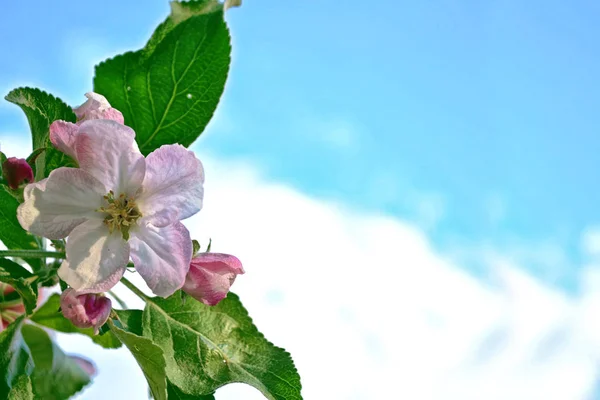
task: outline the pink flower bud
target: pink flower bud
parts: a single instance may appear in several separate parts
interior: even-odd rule
[[[245,273],[239,259],[231,255],[216,253],[201,253],[191,260],[190,268],[184,284],[183,289],[186,293],[203,303],[211,306],[215,305],[225,298],[237,275]]]
[[[2,171],[4,178],[8,184],[11,189],[17,189],[22,184],[26,182],[28,183],[33,182],[34,178],[32,169],[29,165],[25,159],[10,157],[2,164]]]
[[[89,92],[85,95],[88,99],[85,103],[78,107],[73,109],[73,110],[77,117],[78,125],[87,120],[100,119],[106,119],[113,120],[121,124],[125,123],[122,113],[116,109],[111,107],[111,106],[105,97],[99,94],[93,92]]]
[[[107,320],[111,311],[111,300],[103,295],[88,293],[79,295],[73,289],[69,288],[64,291],[61,296],[61,308],[63,315],[73,323],[76,327],[83,328],[94,327],[94,334],[98,334],[100,328]]]

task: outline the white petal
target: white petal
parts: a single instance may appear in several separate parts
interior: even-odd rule
[[[75,141],[79,131],[79,127],[75,124],[66,121],[58,120],[52,123],[49,128],[49,136],[50,140],[55,147],[64,153],[76,159],[75,147]]]
[[[105,186],[92,176],[85,172],[75,168],[58,168],[52,172],[48,178],[42,181],[30,184],[24,189],[24,201],[17,210],[17,216],[20,223],[23,228],[34,234],[52,239],[61,239],[65,237],[78,225],[89,219],[102,219],[103,215],[95,211],[102,205],[102,197],[106,192]]]
[[[200,211],[202,206],[203,194],[204,173],[202,165],[192,152],[180,145],[164,145],[150,154],[146,159],[146,174],[138,201],[141,213],[150,223],[156,226],[164,226],[189,217]]]
[[[108,228],[102,221],[95,220],[85,222],[74,229],[67,241],[66,248],[67,257],[59,269],[58,273],[59,277],[69,284],[76,291],[82,293],[100,293],[109,290],[121,279],[129,259],[129,245],[122,237],[121,233],[117,231],[109,234]]]
[[[157,295],[163,297],[168,297],[183,286],[187,272],[189,271],[192,254],[192,244],[189,232],[182,223],[177,223],[163,227],[145,226],[139,226],[131,232],[131,237],[129,241],[131,248],[131,257],[136,268],[151,290]]]
[[[81,124],[75,145],[80,168],[88,172],[102,182],[109,190],[113,190],[116,196],[121,194],[134,195],[141,186],[146,170],[145,160],[135,143],[135,134],[132,129],[112,120],[99,119],[86,121]]]

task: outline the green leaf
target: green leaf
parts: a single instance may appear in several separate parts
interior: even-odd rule
[[[180,390],[174,385],[169,381],[167,381],[167,391],[169,400],[215,400],[214,394],[204,395],[189,395],[185,393]]]
[[[5,258],[0,258],[0,282],[4,282],[12,286],[21,297],[25,306],[27,314],[32,314],[37,305],[37,284],[32,285],[32,278],[36,277],[20,265],[12,261]]]
[[[119,316],[119,321],[124,329],[128,332],[139,337],[142,335],[142,317],[143,313],[139,310],[115,310]],[[198,396],[192,396],[184,393],[166,379],[167,387],[167,396],[169,400],[214,400],[214,395]]]
[[[48,400],[60,400],[67,399],[87,385],[90,380],[88,375],[55,344],[44,330],[29,324],[24,326],[23,322],[25,317],[21,316],[0,333],[0,399],[23,400],[43,399]]]
[[[130,52],[105,61],[96,67],[94,90],[107,98],[112,106],[123,112],[125,124],[133,128],[141,151],[145,155],[164,144],[179,143],[187,147],[201,134],[212,117],[223,92],[229,68],[231,50],[229,32],[223,17],[223,5],[214,0],[186,2],[171,1],[171,15],[156,30],[144,48],[135,52]]]
[[[19,106],[25,113],[31,129],[33,149],[46,148],[52,148],[49,138],[49,126],[56,120],[64,120],[70,122],[76,122],[76,117],[72,109],[60,99],[38,89],[34,88],[23,87],[12,90],[4,99]],[[58,164],[57,156],[45,152],[38,155],[35,161],[36,169],[36,174],[35,179],[38,181],[46,177],[49,172],[46,167],[46,159],[49,158],[53,160],[54,166]]]
[[[301,400],[301,386],[300,379],[289,353],[266,340],[253,324],[248,314],[235,294],[229,293],[228,297],[214,307],[206,306],[193,299],[189,299],[183,304],[179,292],[166,299],[158,298],[147,298],[143,316],[143,335],[149,338],[164,351],[167,377],[171,383],[184,393],[192,395],[206,395],[212,393],[218,388],[228,383],[239,382],[250,384],[262,392],[269,400]]]
[[[8,400],[30,400],[34,399],[34,394],[33,392],[31,378],[26,375],[20,375],[17,379],[15,383],[8,394]]]
[[[199,251],[200,251],[201,247],[201,246],[198,241],[194,239],[193,241],[192,239],[193,251],[192,253],[193,255],[194,258]]]
[[[141,368],[148,382],[152,394],[155,400],[167,400],[167,387],[165,369],[165,363],[163,351],[150,340],[127,331],[116,326],[111,319],[108,323],[111,330],[119,340],[125,344],[131,352]]]
[[[40,249],[39,244],[35,237],[23,229],[17,219],[17,209],[19,205],[18,201],[4,186],[0,185],[0,239],[8,249],[30,249],[35,250]],[[35,272],[43,266],[42,259],[25,259]]]
[[[4,99],[19,106],[25,112],[31,128],[33,149],[48,147],[49,142],[49,126],[56,120],[63,120],[71,122],[76,122],[76,116],[70,107],[60,99],[36,88],[23,87],[12,90]]]
[[[44,159],[45,165],[44,163],[43,177],[47,177],[54,169],[61,167],[78,167],[78,164],[69,156],[54,148],[47,147],[41,155]],[[36,163],[37,165],[37,158]]]
[[[20,329],[24,320],[24,316],[21,316],[0,333],[0,396],[6,396],[0,398],[23,399],[32,399],[33,397],[25,397],[27,393],[27,377],[33,372],[34,365],[28,348],[23,340]]]
[[[8,159],[7,158],[4,153],[0,151],[0,181],[4,182],[3,178],[3,174],[2,171],[4,162]]]
[[[118,316],[121,325],[123,329],[138,336],[142,336],[142,310],[115,310]]]
[[[64,353],[50,338],[46,332],[42,329],[33,325],[22,325],[22,334],[29,349],[34,362],[35,367],[31,375],[31,379],[33,388],[36,398],[47,400],[60,400],[67,399],[78,392],[90,382],[90,379],[86,372],[74,361]]]
[[[79,333],[90,337],[93,342],[105,348],[112,349],[121,347],[121,343],[115,335],[110,331],[100,335],[94,335],[93,328],[88,328],[84,329],[75,327],[70,320],[64,317],[62,313],[58,311],[60,306],[60,295],[54,294],[29,318],[33,321],[43,326],[65,333]]]

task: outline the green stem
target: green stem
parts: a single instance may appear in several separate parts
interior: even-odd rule
[[[120,279],[122,283],[144,301],[148,301],[150,299],[143,292],[124,277]]]
[[[121,299],[114,291],[110,290],[109,289],[108,294],[112,297],[113,297],[116,302],[124,309],[127,309],[127,306],[124,300]]]
[[[38,250],[0,250],[0,257],[8,257],[31,258],[47,258],[64,259],[66,256],[65,252],[61,252]]]

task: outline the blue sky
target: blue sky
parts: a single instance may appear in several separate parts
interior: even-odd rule
[[[599,157],[600,61],[597,50],[600,5],[591,1],[529,1],[479,2],[471,1],[369,2],[349,0],[343,2],[305,1],[246,1],[242,8],[229,10],[227,18],[233,34],[233,63],[227,87],[216,117],[193,148],[210,156],[215,167],[234,160],[248,166],[257,192],[269,197],[272,187],[262,188],[263,181],[284,184],[299,195],[328,202],[323,205],[300,206],[285,192],[275,192],[288,208],[290,221],[302,224],[296,213],[310,220],[312,211],[334,210],[333,204],[415,225],[420,233],[413,235],[386,220],[377,230],[354,215],[343,220],[355,229],[375,232],[368,243],[346,238],[352,232],[337,227],[337,213],[323,214],[324,226],[317,220],[313,227],[337,233],[332,248],[351,249],[344,260],[366,256],[353,251],[364,246],[380,256],[393,248],[398,259],[382,258],[380,264],[398,262],[399,270],[408,264],[429,297],[445,292],[442,303],[458,300],[457,309],[472,310],[482,320],[493,314],[499,300],[453,269],[479,277],[487,275],[487,251],[499,252],[545,285],[542,289],[512,272],[504,278],[524,293],[518,305],[533,305],[521,320],[535,320],[545,309],[587,307],[588,297],[576,297],[585,291],[599,292],[600,283],[586,285],[582,268],[593,261],[581,248],[582,233],[600,223]],[[121,1],[85,2],[70,0],[45,1],[7,2],[0,13],[0,88],[3,94],[19,85],[38,86],[76,106],[92,87],[93,64],[116,54],[141,47],[168,11],[167,0]],[[293,351],[296,344],[284,324],[269,323],[268,315],[287,316],[242,283],[236,283],[253,310],[262,310],[255,319]],[[0,141],[8,142],[28,133],[27,123],[18,108],[4,101],[0,106]],[[490,337],[514,328],[518,339],[527,336],[499,312],[498,324],[489,329]],[[362,325],[371,345],[396,343],[382,331],[369,331],[369,325]],[[570,329],[540,322],[539,335],[553,338]],[[447,320],[473,325],[454,309],[435,309]],[[252,232],[241,238],[220,239],[243,252]],[[375,310],[360,311],[359,305],[339,302],[367,322]],[[429,268],[443,255],[459,260],[446,269]],[[304,249],[320,246],[310,235],[295,237]],[[276,289],[265,285],[259,287],[294,298],[294,287]],[[423,235],[438,254],[431,259],[418,236]],[[544,300],[543,307],[525,295],[537,289]],[[409,349],[402,349],[389,371],[396,371]],[[315,230],[316,241],[335,238]],[[516,360],[523,353],[518,340],[513,354]],[[274,280],[249,266],[255,277]],[[476,343],[478,328],[470,336],[458,335]],[[224,200],[231,189],[216,187]],[[229,183],[228,169],[216,174]],[[227,236],[227,231],[214,221],[212,227]],[[354,284],[348,284],[347,300],[353,297]],[[302,310],[304,297],[298,292],[298,310]],[[245,176],[235,163],[235,176]],[[239,196],[253,196],[252,187]],[[509,307],[510,318],[521,314]],[[508,380],[503,387],[512,389],[514,381]],[[256,199],[256,212],[265,212]],[[297,353],[301,366],[304,347]],[[594,249],[600,254],[599,235]],[[323,325],[335,317],[325,315]],[[465,292],[465,303],[456,295]],[[567,356],[578,352],[568,347]],[[278,231],[286,228],[272,222]]]
[[[577,260],[579,236],[584,227],[600,219],[600,191],[595,188],[598,175],[600,142],[594,132],[599,125],[600,60],[595,51],[599,6],[590,1],[571,3],[540,1],[487,4],[465,1],[417,2],[309,2],[249,2],[228,15],[234,38],[234,63],[218,118],[195,146],[219,155],[256,160],[272,178],[284,180],[307,192],[344,201],[355,206],[409,218],[425,224],[441,249],[457,243],[489,243],[510,248],[524,241],[562,248],[567,258]],[[140,47],[169,9],[166,0],[147,1],[142,8],[135,2],[106,1],[100,6],[65,0],[54,2],[9,2],[0,17],[0,36],[11,39],[0,42],[0,83],[5,92],[13,85],[30,84],[46,89],[76,105],[82,101],[82,93],[90,89],[90,63],[121,51]],[[0,109],[3,130],[26,133],[26,124],[17,108],[4,104]],[[566,271],[547,273],[551,265],[531,265],[540,275],[576,290]]]

